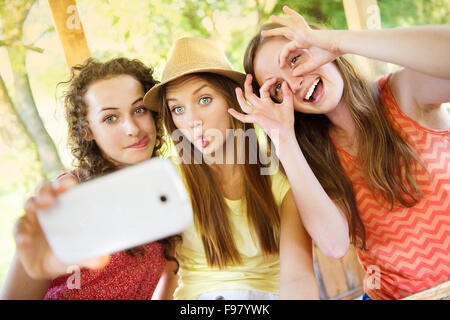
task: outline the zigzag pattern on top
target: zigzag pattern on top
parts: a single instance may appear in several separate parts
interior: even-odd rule
[[[366,273],[365,291],[373,299],[398,299],[422,291],[446,281],[450,280],[450,130],[439,131],[426,128],[407,117],[399,108],[392,94],[389,84],[390,76],[380,81],[381,97],[385,110],[395,129],[409,142],[425,165],[430,175],[422,168],[416,168],[415,177],[425,195],[415,207],[407,208],[397,205],[390,211],[385,201],[379,196],[372,194],[366,184],[362,173],[355,160],[342,149],[336,146],[342,165],[352,182],[359,212],[366,229],[367,251],[358,250],[358,256],[364,270],[368,271],[371,266],[376,266],[379,271],[379,288],[371,285],[372,275]]]

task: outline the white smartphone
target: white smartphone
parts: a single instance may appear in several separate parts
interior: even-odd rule
[[[91,180],[74,187],[58,197],[56,205],[48,209],[38,211],[37,216],[49,244],[56,256],[63,262],[69,264],[77,264],[90,259],[130,248],[180,233],[191,225],[193,221],[193,214],[189,197],[182,181],[170,160],[156,158],[117,171],[108,175]]]

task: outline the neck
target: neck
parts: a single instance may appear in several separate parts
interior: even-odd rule
[[[351,144],[353,145],[356,141],[356,125],[346,104],[342,100],[337,107],[331,112],[326,114],[332,124],[331,129],[331,134],[341,142],[345,140],[345,144]]]
[[[218,177],[222,183],[226,184],[232,181],[236,178],[239,173],[239,168],[237,164],[211,164],[211,168],[218,174]]]
[[[243,183],[242,178],[241,171],[238,164],[220,164],[218,165],[213,165],[212,168],[216,171],[219,187],[223,195],[226,199],[233,200],[237,200],[241,199],[244,195]]]

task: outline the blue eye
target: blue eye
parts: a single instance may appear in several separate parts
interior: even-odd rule
[[[202,97],[203,98],[200,98],[199,102],[201,103],[199,104],[205,105],[210,103],[212,99],[209,97]]]
[[[299,55],[295,56],[295,57],[291,59],[290,64],[293,65],[297,62],[300,57],[300,55]]]
[[[282,83],[280,82],[276,84],[275,87],[275,96],[279,95],[278,94],[280,89],[281,89],[282,85]]]
[[[144,107],[140,107],[136,109],[135,113],[140,114],[146,113],[147,111],[148,110]]]
[[[184,111],[184,107],[179,106],[174,108],[173,107],[172,112],[173,112],[178,115],[179,114],[180,114]]]
[[[106,123],[111,123],[115,121],[118,118],[114,115],[109,115],[111,116],[108,116],[102,121]]]

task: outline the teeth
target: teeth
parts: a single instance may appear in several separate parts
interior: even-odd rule
[[[309,89],[305,97],[306,100],[308,100],[311,96],[315,89],[315,88],[318,83],[320,79],[316,79]]]

